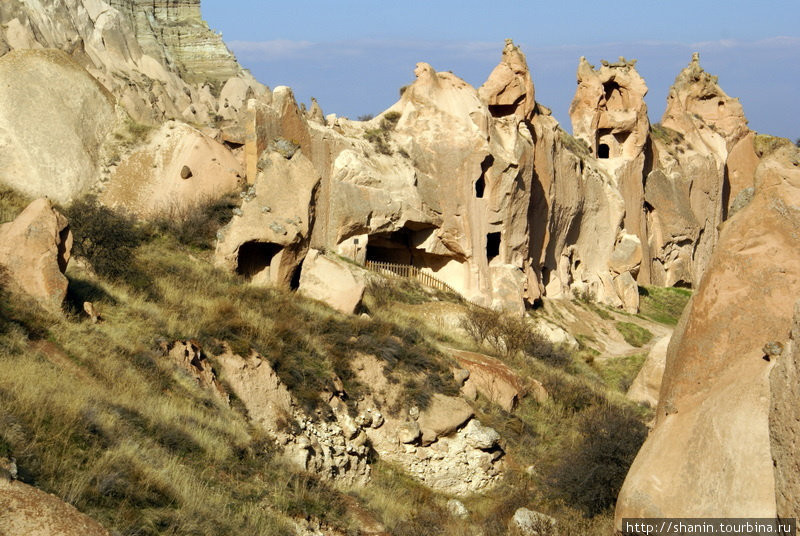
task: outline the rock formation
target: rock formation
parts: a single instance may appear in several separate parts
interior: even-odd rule
[[[753,147],[754,134],[749,131],[739,100],[728,97],[718,84],[716,78],[703,70],[699,64],[699,56],[695,54],[690,63],[677,77],[669,93],[666,109],[661,124],[655,127],[653,136],[654,170],[647,176],[645,197],[652,258],[652,282],[659,285],[698,284],[717,242],[719,225],[727,218],[728,212],[739,192],[753,185],[753,176],[758,160]]]
[[[0,478],[0,497],[2,497],[2,508],[0,508],[0,523],[4,536],[49,536],[55,534],[66,536],[109,536],[108,532],[94,520],[81,513],[72,506],[55,496],[18,481],[5,482]]]
[[[651,349],[642,367],[628,390],[626,396],[630,399],[641,404],[646,404],[652,407],[657,406],[666,360],[667,349],[670,341],[671,336],[665,336],[658,341]]]
[[[791,383],[796,365],[793,352],[785,352],[800,284],[800,217],[795,207],[800,206],[800,171],[795,148],[784,148],[762,162],[757,170],[753,200],[724,225],[705,273],[670,342],[658,405],[655,428],[637,456],[619,496],[616,514],[618,528],[623,517],[793,517],[797,516],[797,451],[787,446],[797,440],[796,414],[797,388]]]
[[[47,196],[56,201],[66,203],[88,192],[97,181],[101,163],[101,149],[116,122],[115,101],[108,91],[66,53],[55,50],[18,50],[0,57],[0,77],[4,82],[0,87],[0,182],[33,197]]]
[[[44,307],[52,311],[59,311],[67,292],[68,280],[63,274],[69,261],[73,238],[66,218],[54,209],[47,199],[38,199],[30,204],[14,221],[0,226],[0,266],[8,277],[12,287],[34,298]]]
[[[200,0],[161,1],[129,0],[53,0],[44,8],[35,3],[18,0],[6,0],[0,8],[0,55],[12,50],[50,48],[60,49],[85,68],[111,92],[134,119],[150,123],[159,122],[169,117],[204,123],[225,115],[225,101],[218,99],[221,90],[231,78],[243,80],[254,94],[262,93],[264,88],[239,66],[219,35],[209,30],[200,14]]]
[[[99,199],[106,205],[116,207],[147,217],[161,216],[184,217],[198,207],[239,189],[244,184],[244,171],[242,163],[223,145],[186,124],[169,121],[151,136],[147,143],[123,158],[113,171]]]
[[[326,257],[316,250],[311,250],[306,257],[303,262],[298,291],[307,296],[324,302],[333,308],[347,314],[353,314],[361,303],[366,289],[366,282],[365,271],[354,266],[350,266],[345,262],[337,259]]]

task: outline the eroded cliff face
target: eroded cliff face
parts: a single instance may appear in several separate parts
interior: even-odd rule
[[[255,93],[264,89],[242,70],[218,34],[211,31],[201,17],[199,0],[164,1],[124,0],[93,0],[40,2],[31,0],[6,0],[0,6],[0,55],[19,49],[55,48],[63,50],[88,71],[116,96],[119,102],[135,120],[155,123],[172,117],[204,124],[215,118],[224,104],[219,102],[218,97],[224,85],[232,78],[245,80]]]
[[[618,499],[616,514],[618,527],[623,517],[709,517],[713,516],[796,517],[797,452],[787,447],[797,439],[796,415],[797,399],[794,340],[790,341],[796,297],[800,289],[799,218],[797,207],[800,202],[800,174],[797,150],[791,146],[764,160],[757,170],[753,200],[724,225],[706,271],[670,342],[658,405],[656,425],[633,464]]]
[[[661,124],[655,128],[652,141],[654,169],[646,178],[646,203],[652,264],[652,282],[657,285],[698,284],[719,238],[719,225],[726,219],[736,197],[742,190],[753,186],[753,177],[758,161],[753,144],[754,134],[749,129],[740,103],[726,94],[717,83],[717,78],[704,71],[699,63],[699,56],[695,54],[690,63],[677,77],[669,93],[666,109]]]

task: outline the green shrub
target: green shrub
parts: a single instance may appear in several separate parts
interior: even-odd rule
[[[647,428],[631,410],[617,406],[605,404],[587,410],[581,417],[579,427],[582,438],[555,466],[551,471],[550,480],[556,495],[584,511],[586,515],[593,516],[599,514],[614,505],[629,468],[647,435]]]

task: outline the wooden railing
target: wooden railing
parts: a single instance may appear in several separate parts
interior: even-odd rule
[[[367,269],[383,274],[390,273],[398,276],[417,280],[422,284],[429,287],[446,292],[451,292],[461,296],[461,294],[449,285],[429,273],[421,270],[417,267],[410,265],[386,262],[367,260],[365,266]]]

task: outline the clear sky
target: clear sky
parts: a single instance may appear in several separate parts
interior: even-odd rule
[[[397,101],[399,88],[413,81],[414,64],[424,60],[438,70],[451,71],[478,88],[500,59],[504,38],[512,38],[526,54],[536,89],[536,100],[549,107],[567,130],[571,130],[567,111],[575,90],[575,71],[581,55],[597,66],[602,58],[614,61],[621,55],[638,59],[637,68],[651,89],[646,99],[652,123],[661,119],[669,86],[695,50],[701,53],[701,66],[719,77],[720,86],[731,96],[740,98],[752,130],[797,139],[800,135],[800,0],[694,0],[661,0],[549,1],[511,0],[500,3],[471,0],[403,0],[327,0],[274,2],[265,0],[202,0],[203,15],[212,28],[220,32],[241,63],[267,86],[289,85],[299,101],[308,103],[314,95],[325,112],[352,117],[378,113]]]

